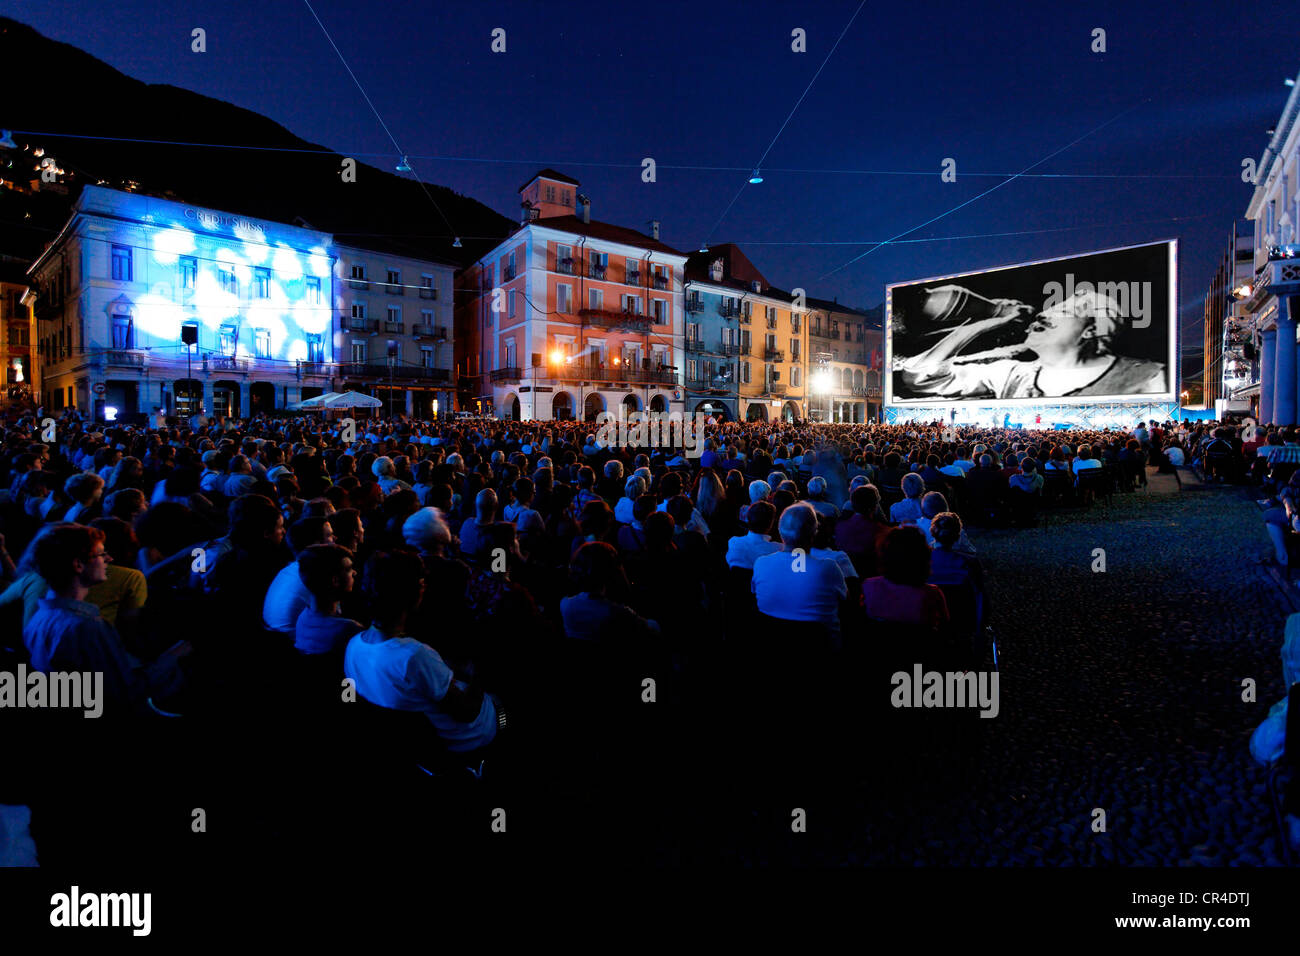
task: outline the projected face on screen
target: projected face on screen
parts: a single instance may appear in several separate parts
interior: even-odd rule
[[[1153,399],[1169,396],[1173,324],[1168,313],[1172,306],[1173,249],[1164,243],[955,277],[889,287],[892,375],[890,403],[1032,400]]]

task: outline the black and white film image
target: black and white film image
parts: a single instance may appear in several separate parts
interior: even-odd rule
[[[1028,400],[1084,401],[1173,398],[1170,370],[1175,326],[1171,314],[1175,243],[1163,242],[943,278],[896,284],[889,287],[891,378],[890,403]]]

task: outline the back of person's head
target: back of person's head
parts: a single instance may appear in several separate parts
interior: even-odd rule
[[[808,503],[803,502],[790,505],[782,510],[779,521],[779,532],[783,544],[790,549],[801,548],[806,551],[811,548],[817,527],[817,513]]]
[[[807,492],[809,499],[816,500],[820,500],[824,498],[827,490],[827,483],[823,477],[817,476],[810,479],[807,484]]]
[[[412,551],[400,549],[389,551],[376,551],[366,563],[363,588],[372,603],[374,622],[381,624],[394,624],[418,605],[423,594],[425,582],[425,570],[422,560]]]
[[[102,517],[91,522],[90,527],[103,533],[106,549],[114,558],[115,562],[130,567],[134,566],[136,553],[140,546],[133,528],[129,523],[119,517]]]
[[[665,549],[672,544],[676,523],[670,511],[661,512],[657,511],[649,515],[644,522],[645,543],[647,550],[660,550]],[[670,502],[678,499],[674,498]]]
[[[982,469],[991,469],[994,464],[994,459],[992,455],[987,453],[985,453],[980,456],[979,464]]]
[[[879,491],[873,484],[867,483],[854,488],[850,497],[852,508],[855,513],[868,518],[874,518],[880,503],[880,496]]]
[[[265,496],[254,494],[247,494],[234,499],[229,505],[228,514],[228,521],[232,543],[238,548],[246,550],[259,547],[265,543],[267,538],[274,533],[276,525],[283,520],[281,512],[274,502]]]
[[[918,587],[925,584],[930,574],[931,552],[923,532],[914,527],[906,526],[890,529],[882,540],[879,552],[879,566],[884,577],[893,583]]]
[[[666,513],[672,516],[676,524],[684,528],[692,519],[694,512],[694,505],[690,498],[682,493],[667,499],[666,505]]]
[[[958,541],[964,528],[960,518],[955,512],[943,511],[933,517],[930,528],[930,534],[938,545],[945,550],[950,550]]]
[[[681,475],[675,472],[669,472],[663,476],[660,483],[659,490],[661,495],[666,499],[681,493],[683,489],[683,483]]]
[[[70,476],[65,483],[64,488],[65,493],[76,503],[84,505],[90,503],[103,490],[104,482],[97,474],[89,473],[77,473]]]
[[[771,493],[771,487],[767,482],[760,480],[756,480],[750,484],[748,492],[751,504],[766,499]]]
[[[332,603],[346,590],[338,580],[348,569],[353,558],[352,551],[338,544],[319,543],[307,546],[298,557],[297,566],[299,577],[305,588],[322,603]]]
[[[105,515],[131,521],[134,517],[147,509],[148,503],[143,491],[133,488],[125,488],[114,492],[106,497],[104,509]]]
[[[920,498],[925,489],[924,479],[917,473],[910,472],[903,476],[901,482],[901,488],[907,498],[911,499]]]
[[[600,536],[605,533],[613,522],[613,514],[607,503],[602,498],[588,502],[583,506],[579,516],[579,524],[583,535],[589,536],[593,535]],[[560,488],[571,500],[574,494],[571,486],[565,485]],[[642,496],[648,498],[653,502],[653,496]]]
[[[490,488],[485,488],[475,497],[475,506],[477,518],[481,522],[487,522],[493,520],[498,508],[498,499],[495,491]]]
[[[928,492],[923,497],[921,503],[921,511],[923,516],[933,519],[938,514],[948,510],[948,504],[944,495],[939,492]]]
[[[591,594],[604,594],[622,577],[622,572],[618,552],[610,545],[604,542],[595,541],[585,543],[577,549],[570,566],[571,576],[574,584],[580,591]]]
[[[646,483],[642,477],[638,474],[634,474],[626,480],[624,487],[624,493],[627,498],[634,501],[641,495],[645,493],[647,489]]]
[[[772,503],[765,501],[759,501],[750,506],[746,516],[746,525],[749,532],[771,535],[776,514],[776,510]]]
[[[444,514],[434,507],[425,507],[418,510],[406,519],[402,527],[403,540],[412,547],[424,551],[432,551],[435,547],[450,545],[451,533]]]
[[[1037,469],[1037,463],[1035,459],[1031,457],[1026,457],[1022,460],[1020,465],[1022,473],[1026,475],[1031,475],[1035,473]]]
[[[78,574],[76,563],[88,564],[97,544],[105,540],[104,532],[91,527],[65,523],[52,528],[38,538],[35,544],[34,560],[38,574],[54,589],[61,589],[70,584]]]
[[[649,494],[645,494],[637,498],[633,505],[633,512],[634,520],[638,522],[643,522],[650,514],[654,513],[657,507],[657,502],[654,496]]]
[[[533,481],[528,478],[524,477],[516,479],[513,485],[513,491],[515,499],[522,504],[529,504],[533,500],[535,493],[535,487]]]
[[[622,462],[616,459],[612,459],[604,464],[604,477],[611,480],[621,480],[623,473],[623,466]]]
[[[320,517],[327,518],[337,510],[332,501],[328,497],[322,496],[305,503],[300,516],[302,518]]]

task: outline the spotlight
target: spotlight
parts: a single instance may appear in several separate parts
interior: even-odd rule
[[[411,168],[407,161],[407,159],[404,155],[396,167],[396,171],[401,172],[410,172]]]
[[[763,182],[763,178],[759,169],[755,167],[748,181],[751,184],[760,184]]]
[[[14,141],[9,130],[0,130],[0,148],[17,149],[17,145]]]
[[[453,244],[453,248],[462,248],[462,244],[460,239],[457,235],[454,240]]]

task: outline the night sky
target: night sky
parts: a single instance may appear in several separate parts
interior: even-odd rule
[[[866,3],[763,163],[766,183],[740,189],[858,7],[858,0],[622,4],[311,1],[418,174],[518,218],[517,186],[548,164],[581,180],[595,218],[641,229],[657,217],[663,241],[689,252],[708,242],[738,241],[774,284],[864,306],[881,302],[885,283],[1164,238],[1181,239],[1180,294],[1185,345],[1199,340],[1201,303],[1234,218],[1243,214],[1252,189],[1239,178],[1243,157],[1259,157],[1289,92],[1282,82],[1297,71],[1291,3],[1072,4]],[[0,2],[0,10],[145,82],[174,84],[265,114],[305,139],[390,165],[395,151],[303,0],[159,0]],[[906,237],[943,240],[888,245],[841,269],[853,257],[962,203],[1002,180],[975,173],[1016,173],[1104,125],[1031,172],[1083,174],[1101,178],[1021,178]],[[648,155],[659,163],[657,183],[642,183],[639,164]],[[957,159],[957,182],[942,183],[939,164],[948,156]],[[207,29],[207,53],[190,52],[192,28]],[[507,29],[507,53],[489,52],[494,27]],[[808,53],[791,52],[791,30],[807,30]],[[1105,28],[1108,53],[1090,52],[1093,28]],[[291,157],[267,172],[293,176]]]

